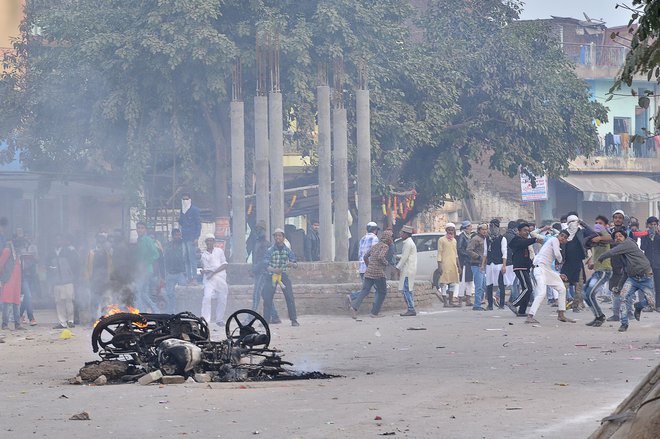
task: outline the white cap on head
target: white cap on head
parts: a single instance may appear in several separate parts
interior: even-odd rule
[[[445,229],[450,228],[454,228],[455,230],[456,226],[454,223],[453,223],[450,222],[445,225]]]
[[[273,236],[274,235],[278,233],[283,234],[281,235],[285,235],[285,234],[284,230],[280,228],[276,228],[273,232]]]
[[[619,214],[623,216],[625,216],[625,214],[623,210],[619,209],[613,212],[612,216]]]
[[[574,215],[569,215],[567,218],[567,223],[576,222],[574,221],[579,221],[579,220],[578,216]]]
[[[372,221],[371,221],[367,223],[366,227],[369,228],[378,228],[378,227],[377,223],[376,223]]]
[[[205,235],[205,241],[211,239],[211,240],[215,240],[215,235],[210,233]]]

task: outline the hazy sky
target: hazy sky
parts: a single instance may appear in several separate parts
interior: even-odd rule
[[[631,0],[525,0],[525,7],[520,19],[550,18],[551,15],[563,17],[568,17],[584,19],[583,12],[593,19],[601,19],[605,21],[608,26],[617,26],[627,24],[630,17],[631,13],[621,8],[615,9],[616,4],[631,4]]]

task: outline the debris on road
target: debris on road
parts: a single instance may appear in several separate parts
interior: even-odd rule
[[[85,411],[82,412],[77,414],[72,415],[69,419],[70,420],[91,420],[89,413]]]

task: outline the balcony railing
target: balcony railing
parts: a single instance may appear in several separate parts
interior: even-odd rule
[[[624,64],[627,48],[622,46],[607,45],[597,45],[593,43],[587,44],[563,43],[561,46],[565,54],[578,65],[598,67],[619,67]]]

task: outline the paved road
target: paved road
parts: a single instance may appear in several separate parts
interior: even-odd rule
[[[592,329],[584,326],[590,312],[578,314],[578,324],[559,324],[549,308],[544,305],[539,312],[541,327],[530,327],[507,311],[475,313],[466,309],[432,309],[410,319],[391,314],[379,319],[353,320],[347,317],[301,316],[298,329],[285,325],[273,326],[273,346],[281,348],[300,370],[315,370],[344,375],[340,379],[265,383],[225,383],[140,386],[136,384],[104,386],[74,386],[66,383],[84,363],[95,359],[89,343],[90,330],[76,328],[72,340],[58,340],[59,331],[49,329],[54,321],[53,313],[37,314],[43,325],[23,333],[4,332],[6,343],[0,345],[0,401],[0,437],[25,438],[251,438],[255,437],[276,438],[375,438],[388,432],[406,438],[586,438],[660,358],[660,313],[644,314],[641,322],[632,322],[628,333],[618,333],[614,324]],[[89,412],[91,421],[70,421],[68,417],[83,410]]]

